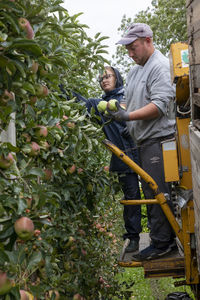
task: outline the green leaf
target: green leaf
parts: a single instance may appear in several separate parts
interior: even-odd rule
[[[10,218],[12,217],[6,217],[4,218],[0,218],[0,223],[4,223],[12,219]]]
[[[23,78],[26,78],[26,71],[25,73],[26,68],[25,64],[18,60],[16,60],[12,59],[12,61],[15,65],[17,69],[18,69],[21,74]]]
[[[0,4],[0,8],[4,8],[8,10],[9,11],[10,11],[21,14],[23,12],[22,7],[17,4],[16,2],[14,3],[10,1],[1,1]]]
[[[20,49],[24,51],[27,51],[37,56],[42,56],[42,54],[43,54],[41,49],[37,43],[35,41],[31,40],[18,38],[19,39],[15,39],[8,47],[7,50],[16,49],[14,48]]]
[[[18,209],[17,213],[20,215],[24,212],[27,207],[27,205],[23,199],[19,198],[18,203]]]
[[[0,65],[1,67],[5,67],[7,65],[8,61],[8,60],[5,56],[1,56],[0,54]]]
[[[0,239],[4,239],[10,237],[14,232],[14,228],[12,224],[11,226],[3,230],[0,234]]]
[[[22,86],[24,90],[28,91],[29,92],[33,95],[35,95],[35,91],[34,87],[31,83],[27,82],[24,82]]]
[[[100,32],[96,33],[97,34],[93,37],[96,39],[101,35],[101,32]]]
[[[4,12],[1,12],[1,13],[9,22],[12,26],[15,31],[19,34],[20,32],[19,25],[18,27],[18,22],[17,18],[16,18],[12,15],[10,13],[10,15]],[[0,6],[1,8],[1,4]]]
[[[41,168],[33,168],[29,170],[28,170],[27,174],[30,175],[41,176],[41,178],[44,174]]]
[[[27,267],[27,270],[31,270],[36,267],[41,260],[42,260],[42,256],[41,252],[34,252],[31,257]]]
[[[9,262],[9,256],[5,253],[7,252],[4,252],[1,248],[0,250],[0,265],[2,265],[6,262]]]

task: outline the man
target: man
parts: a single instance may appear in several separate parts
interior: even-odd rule
[[[126,124],[125,122],[113,122],[106,124],[108,120],[105,117],[98,109],[99,102],[103,100],[108,102],[111,99],[116,99],[120,105],[124,95],[123,80],[118,70],[110,66],[105,66],[105,70],[99,77],[99,84],[104,93],[100,99],[92,98],[86,99],[77,93],[73,93],[77,100],[84,101],[89,112],[90,112],[93,107],[97,116],[98,114],[100,124],[104,124],[103,129],[106,137],[123,151],[133,160],[138,163],[137,151],[132,138],[127,131]],[[124,199],[128,200],[135,199],[140,199],[140,192],[138,179],[138,175],[128,166],[113,154],[111,158],[109,171],[117,173],[120,184],[124,195]],[[129,239],[130,241],[125,250],[127,252],[133,252],[139,250],[139,235],[142,229],[141,226],[141,209],[140,205],[129,206],[131,205],[125,205],[123,213],[124,222],[126,231],[123,235],[123,240]]]
[[[164,179],[163,160],[161,144],[162,141],[173,137],[175,132],[175,117],[171,118],[168,114],[170,106],[173,102],[175,94],[175,90],[170,81],[170,72],[168,59],[161,54],[161,52],[155,49],[153,43],[153,33],[151,29],[147,24],[141,23],[135,23],[130,26],[125,35],[117,44],[121,44],[125,46],[129,55],[136,63],[128,74],[125,94],[126,110],[118,106],[118,111],[115,113],[109,111],[114,119],[120,121],[127,121],[128,128],[131,135],[136,142],[138,147],[139,160],[140,166],[157,182],[160,192],[169,195],[169,204],[172,208],[170,197],[170,185],[166,184]],[[147,208],[151,242],[151,245],[132,257],[138,261],[158,258],[170,252],[176,248],[174,237],[174,233],[168,221],[159,205],[148,205]],[[144,194],[146,199],[150,199],[154,198],[153,192],[147,184],[142,182]]]

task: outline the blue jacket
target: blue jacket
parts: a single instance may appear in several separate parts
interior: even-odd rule
[[[130,135],[126,133],[124,135],[124,131],[126,128],[126,122],[121,122],[113,121],[103,127],[103,130],[107,139],[109,140],[121,150],[127,154],[131,159],[138,163],[137,149],[135,149],[135,145]],[[113,68],[115,72],[117,78],[116,87],[115,89],[101,96],[103,97],[99,99],[90,98],[86,99],[77,93],[73,93],[76,97],[78,101],[85,101],[87,109],[90,113],[91,108],[94,107],[96,115],[100,116],[101,120],[100,123],[103,124],[108,121],[103,116],[98,110],[97,107],[98,103],[103,100],[108,101],[111,99],[116,99],[120,103],[124,95],[123,82],[121,76],[117,70]],[[133,173],[132,169],[126,165],[123,161],[119,159],[116,155],[112,154],[110,165],[110,171],[120,173]]]

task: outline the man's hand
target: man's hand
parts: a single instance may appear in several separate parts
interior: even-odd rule
[[[112,111],[111,110],[107,108],[107,110],[114,120],[115,119],[117,121],[130,121],[129,114],[126,110],[122,108],[118,102],[116,103],[117,109],[117,111],[116,112]]]

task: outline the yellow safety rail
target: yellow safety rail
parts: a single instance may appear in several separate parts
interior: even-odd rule
[[[151,176],[149,175],[140,167],[133,161],[122,151],[116,146],[108,140],[104,140],[103,143],[104,145],[120,159],[126,164],[145,181],[150,187],[153,191],[155,195],[155,199],[135,200],[123,200],[119,202],[125,205],[152,204],[159,204],[161,207],[168,220],[172,227],[176,235],[179,239],[181,244],[183,245],[184,244],[183,233],[181,228],[176,220],[176,219],[170,208],[164,195],[164,194],[159,191],[158,186]]]

